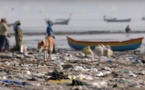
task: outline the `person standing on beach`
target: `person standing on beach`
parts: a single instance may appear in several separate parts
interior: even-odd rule
[[[131,30],[128,24],[126,28],[125,29],[126,34],[127,33],[131,32]]]
[[[17,20],[14,25],[13,28],[15,32],[15,37],[16,45],[15,45],[13,49],[12,47],[12,50],[16,50],[17,51],[18,50],[19,51],[21,47],[22,43],[23,34],[22,30],[20,26],[21,26],[21,21],[19,20]]]
[[[131,30],[128,24],[126,28],[125,27],[125,32],[128,34],[125,36],[129,37],[129,32],[130,34]]]
[[[47,21],[47,27],[46,32],[46,36],[52,36],[55,40],[54,32],[52,28],[53,24],[52,21]]]
[[[5,18],[1,18],[0,27],[0,51],[9,51],[9,47],[10,49],[9,45],[10,47],[8,37],[10,38],[9,34],[8,36],[8,31],[10,28],[7,24],[7,19]]]
[[[51,21],[47,21],[47,26],[46,33],[46,37],[49,36],[53,37],[55,40],[54,32],[52,28],[53,24],[53,22]],[[56,53],[55,48],[55,44],[53,47],[53,52],[51,53]]]

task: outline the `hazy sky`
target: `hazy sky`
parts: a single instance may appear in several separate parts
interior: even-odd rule
[[[23,24],[23,26],[44,26],[45,24],[44,19],[47,18],[55,19],[56,18],[68,18],[68,16],[71,12],[72,14],[72,18],[70,22],[73,25],[81,25],[79,24],[83,22],[85,21],[90,22],[85,24],[87,25],[95,20],[100,20],[100,22],[103,18],[103,15],[105,15],[109,17],[126,18],[139,19],[143,16],[145,16],[145,0],[0,0],[0,7],[1,5],[0,12],[0,17],[7,17],[9,21],[9,22],[13,22],[18,19],[22,20]]]

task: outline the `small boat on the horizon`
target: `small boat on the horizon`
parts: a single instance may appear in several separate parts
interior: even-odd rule
[[[53,22],[53,24],[57,25],[55,24],[64,25],[68,25],[69,22],[71,17],[71,12],[68,18],[69,19],[55,19],[55,21],[53,21],[49,19],[46,20],[46,23],[49,21]]]
[[[67,37],[67,41],[70,47],[76,50],[82,50],[84,47],[89,46],[90,46],[93,51],[95,49],[95,45],[96,46],[100,44],[106,45],[110,45],[112,50],[115,51],[123,51],[130,50],[134,50],[138,48],[139,48],[142,43],[143,37],[136,38],[122,41],[83,41],[75,40],[69,37]]]
[[[59,24],[68,25],[70,19],[62,20],[64,19],[58,19],[53,23],[55,24]]]
[[[108,20],[105,15],[104,17],[104,21],[111,22],[130,22],[131,20],[131,18],[125,19],[123,19],[111,18],[112,19],[108,18]]]

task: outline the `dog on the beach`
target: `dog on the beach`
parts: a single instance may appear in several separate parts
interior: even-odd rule
[[[50,60],[51,60],[51,56],[53,49],[54,44],[54,40],[53,37],[49,36],[47,36],[44,41],[38,41],[38,46],[37,46],[39,50],[39,52],[45,51],[44,52],[44,56],[47,61]],[[48,58],[48,54],[49,52],[49,56]]]

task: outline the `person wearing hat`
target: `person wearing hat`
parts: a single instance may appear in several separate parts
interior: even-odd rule
[[[46,37],[49,36],[53,37],[55,40],[54,32],[52,28],[53,24],[53,22],[49,20],[48,19],[47,23],[46,36]],[[53,47],[53,52],[51,53],[56,53],[55,48],[55,44]]]
[[[8,25],[7,24],[7,19],[5,18],[1,18],[0,27],[0,51],[9,51],[9,41],[7,37],[11,37],[8,35],[8,30],[10,29]]]
[[[15,38],[16,44],[12,49],[12,50],[17,51],[18,50],[19,51],[21,47],[22,43],[23,34],[22,30],[20,26],[21,25],[21,21],[19,20],[17,20],[14,24],[13,28],[15,32]]]

